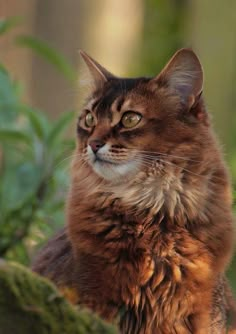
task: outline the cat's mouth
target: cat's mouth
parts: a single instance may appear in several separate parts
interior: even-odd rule
[[[139,167],[139,163],[132,158],[132,156],[127,157],[121,156],[123,157],[114,156],[110,151],[109,145],[104,145],[98,152],[94,153],[89,146],[87,149],[88,155],[88,161],[94,172],[104,179],[110,181],[114,182],[118,182],[124,178],[128,178],[132,177]]]
[[[113,161],[109,159],[95,155],[92,160],[90,158],[89,162],[93,169],[96,174],[97,174],[101,177],[109,181],[116,182],[124,177],[129,177],[133,175],[136,170],[137,172],[137,163],[131,160],[125,161]]]
[[[121,164],[121,163],[116,162],[108,160],[109,159],[102,158],[98,156],[95,156],[93,164],[94,163],[100,163],[106,165],[106,164],[108,165],[115,166]]]

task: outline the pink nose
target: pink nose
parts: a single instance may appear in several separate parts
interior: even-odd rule
[[[91,148],[94,153],[98,153],[97,152],[101,147],[105,145],[105,143],[103,141],[99,140],[93,140],[89,142],[89,144]]]

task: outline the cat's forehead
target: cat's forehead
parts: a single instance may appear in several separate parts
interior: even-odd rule
[[[124,110],[134,110],[138,111],[145,103],[145,89],[149,80],[145,78],[140,78],[136,79],[117,79],[112,81],[105,85],[103,89],[94,93],[87,102],[86,108],[93,111],[97,114],[103,113],[101,114],[115,112],[121,112]]]

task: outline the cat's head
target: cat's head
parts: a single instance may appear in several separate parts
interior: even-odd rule
[[[127,79],[114,76],[85,53],[81,52],[82,57],[89,68],[93,81],[93,88],[80,115],[77,128],[78,138],[77,149],[82,158],[100,178],[114,182],[131,178],[140,171],[150,173],[153,169],[157,173],[158,167],[171,165],[186,166],[192,161],[200,159],[202,153],[200,148],[208,143],[208,117],[204,107],[201,95],[203,82],[203,74],[201,65],[195,53],[189,49],[181,49],[174,55],[161,72],[155,78],[143,78]]]

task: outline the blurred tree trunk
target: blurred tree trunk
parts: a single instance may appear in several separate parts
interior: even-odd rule
[[[85,15],[83,22],[82,36],[81,46],[112,72],[121,76],[126,75],[135,55],[141,36],[143,25],[143,0],[99,0],[97,1],[83,1],[83,12]]]
[[[138,70],[143,74],[153,76],[158,74],[166,63],[179,48],[184,47],[185,43],[185,37],[183,33],[185,29],[186,18],[188,14],[188,0],[146,0],[144,3],[144,27],[142,35],[142,42],[137,56],[135,57],[134,62]]]
[[[23,17],[23,33],[33,35],[47,42],[51,46],[60,51],[76,69],[78,65],[79,57],[78,51],[82,47],[112,71],[120,76],[126,74],[135,54],[141,35],[143,20],[143,0],[99,0],[95,1],[77,0],[49,0],[45,1],[39,0],[13,0],[9,2],[0,1],[0,13],[3,17],[8,16],[18,15]],[[10,67],[12,72],[25,84],[29,102],[34,106],[42,109],[54,116],[61,112],[76,107],[78,100],[77,88],[72,85],[47,62],[27,49],[16,48],[12,42],[12,36],[8,34],[8,38],[2,48],[5,55],[3,61]],[[19,33],[22,28],[17,28],[13,32]]]
[[[0,18],[5,18],[12,17],[16,16],[22,18],[22,22],[11,31],[1,36],[0,51],[1,62],[9,69],[12,74],[13,78],[15,78],[21,82],[25,88],[24,97],[26,100],[30,100],[29,92],[30,90],[31,66],[32,60],[32,53],[30,49],[24,48],[18,48],[14,43],[14,38],[18,33],[25,34],[29,34],[31,33],[34,22],[36,3],[37,0],[20,0],[22,1],[14,0],[8,1],[4,0],[0,0]]]
[[[191,2],[189,21],[189,30],[190,34],[188,37],[192,45],[199,55],[203,64],[205,75],[205,93],[207,105],[210,112],[212,112],[214,124],[218,134],[220,135],[221,141],[225,144],[224,150],[227,154],[226,159],[230,162],[232,178],[236,181],[236,137],[235,133],[236,125],[235,108],[236,98],[235,94],[236,74],[236,63],[235,59],[236,49],[236,42],[235,38],[236,30],[236,2],[231,0],[223,2],[219,0],[199,0]],[[235,270],[236,254],[230,268],[229,275],[234,292],[236,293],[236,274]]]
[[[223,141],[227,146],[227,150],[231,150],[236,143],[233,137],[233,129],[236,124],[235,119],[234,103],[235,87],[235,69],[236,65],[235,61],[236,43],[235,37],[236,29],[236,2],[231,0],[223,2],[219,0],[200,0],[190,2],[189,28],[188,30],[190,33],[188,37],[191,44],[200,56],[205,72],[205,92],[207,104],[214,117],[214,122],[218,132]]]
[[[81,17],[83,14],[80,9],[81,0],[70,0],[66,1],[62,0],[50,0],[44,1],[38,0],[36,5],[34,25],[34,30],[33,34],[45,41],[51,46],[62,53],[75,68],[77,68],[78,58],[78,49],[80,37],[81,25]],[[76,94],[72,85],[59,73],[49,64],[35,55],[33,57],[31,87],[31,94],[34,105],[45,110],[54,117],[63,111],[75,108]]]
[[[89,52],[106,66],[116,73],[122,75],[127,71],[128,64],[131,62],[131,55],[134,50],[139,37],[142,24],[142,0],[122,0],[118,1],[114,0],[83,1],[73,0],[66,1],[62,0],[58,0],[56,4],[54,0],[49,0],[45,2],[38,0],[37,5],[35,21],[35,34],[63,53],[71,62],[76,68],[79,57],[78,51],[79,46]],[[57,73],[47,64],[41,59],[34,57],[32,71],[32,97],[35,105],[55,115],[66,109],[75,107],[77,95],[72,87]]]
[[[111,72],[118,76],[126,76],[133,64],[137,58],[137,54],[142,35],[144,14],[144,4],[142,0],[105,0],[89,1],[83,0],[81,3],[82,19],[80,47],[88,53]],[[81,60],[80,65],[79,78],[83,86],[86,85],[88,73],[84,66],[84,64]],[[83,100],[85,94],[87,94],[87,89],[83,90],[80,86],[78,97],[79,106]]]

